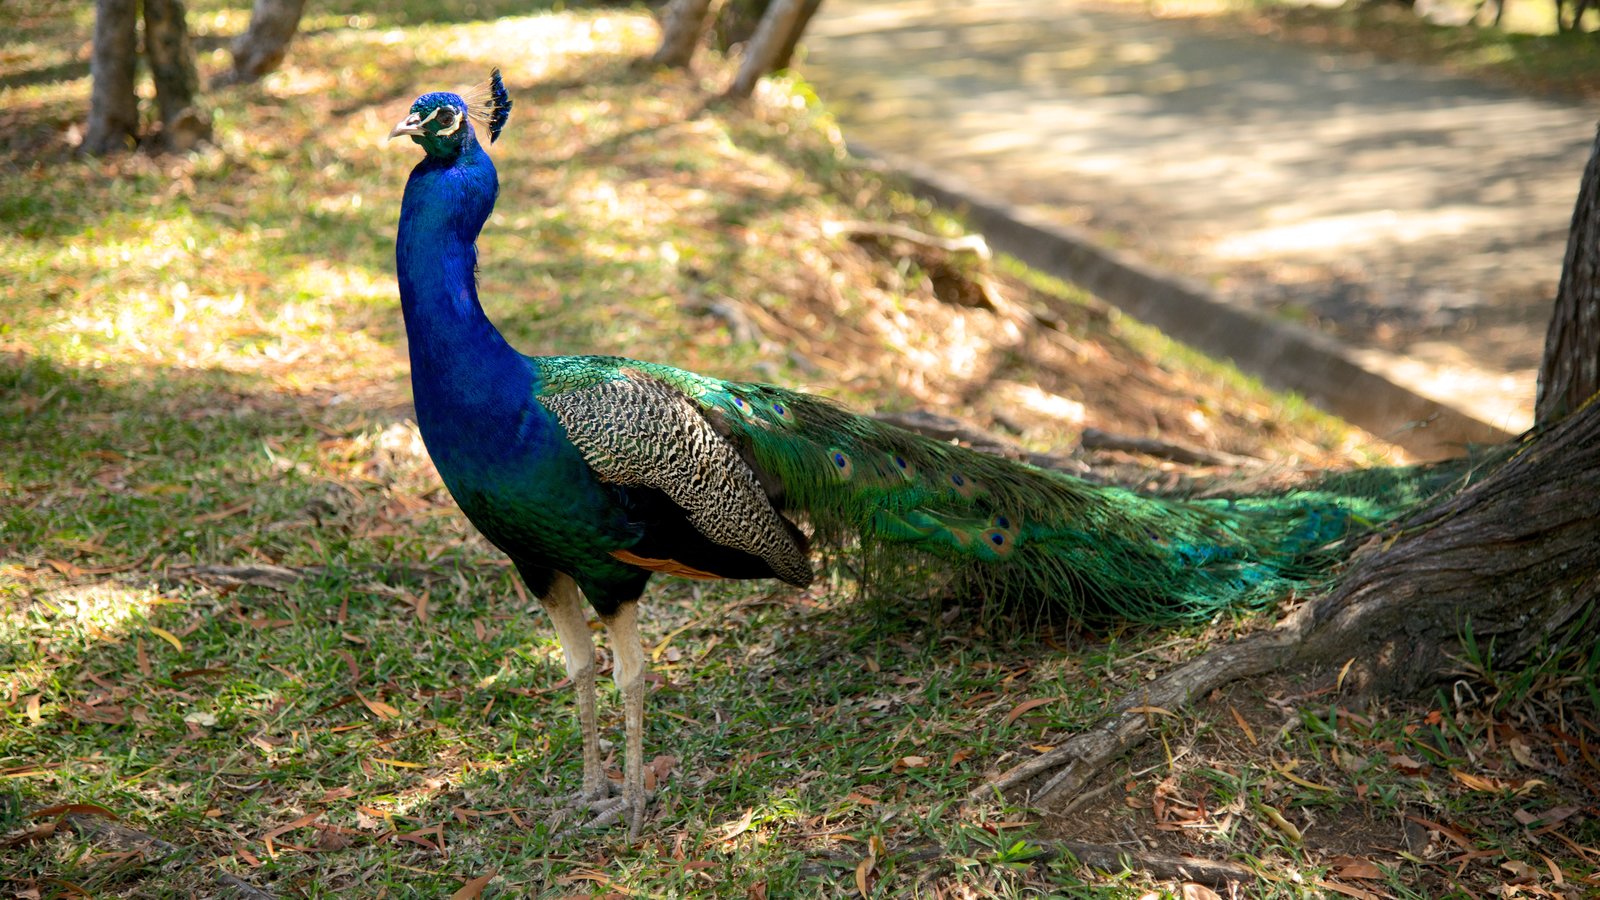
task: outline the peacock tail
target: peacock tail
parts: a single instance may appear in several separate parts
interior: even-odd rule
[[[560,414],[586,458],[622,456],[659,460],[671,455],[666,448],[604,449],[581,435],[630,433],[642,440],[683,440],[693,425],[662,426],[669,415],[647,405],[635,383],[651,383],[683,400],[738,457],[700,464],[699,485],[686,496],[703,498],[728,470],[748,467],[779,512],[803,515],[812,528],[811,542],[857,554],[869,579],[883,585],[943,579],[983,598],[1092,618],[1117,617],[1145,623],[1206,619],[1221,609],[1260,607],[1327,574],[1344,541],[1419,501],[1381,478],[1350,486],[1331,482],[1263,496],[1187,500],[1152,497],[944,443],[853,413],[826,399],[765,384],[724,381],[662,365],[611,357],[538,358],[544,380],[540,401]],[[707,534],[776,534],[770,525],[752,526],[750,509],[727,500],[728,490],[695,525]],[[642,417],[654,419],[646,428],[583,427],[577,416],[617,421]],[[809,558],[801,575],[778,573],[795,584],[809,581]],[[574,404],[568,398],[589,393],[597,402]]]

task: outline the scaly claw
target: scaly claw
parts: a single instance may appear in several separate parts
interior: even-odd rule
[[[555,837],[565,838],[581,832],[610,827],[627,818],[629,840],[637,840],[641,833],[645,811],[654,796],[649,792],[636,800],[627,797],[625,789],[622,794],[585,801],[581,800],[570,803],[555,812],[548,821]],[[575,813],[588,813],[588,819],[563,826],[567,819]]]

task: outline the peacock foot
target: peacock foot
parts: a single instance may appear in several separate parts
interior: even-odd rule
[[[590,796],[581,790],[551,815],[547,821],[556,837],[567,837],[581,832],[610,827],[624,820],[628,822],[630,840],[637,839],[641,833],[645,810],[654,798],[654,792],[646,791],[636,798],[629,798],[625,787],[606,782],[598,796]]]

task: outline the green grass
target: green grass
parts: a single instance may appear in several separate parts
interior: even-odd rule
[[[0,362],[0,886],[41,896],[212,897],[224,871],[283,896],[446,896],[481,875],[491,896],[837,897],[868,878],[873,896],[1176,896],[1178,884],[1090,872],[1040,850],[1061,828],[1030,809],[960,801],[988,776],[1092,724],[1108,702],[1234,627],[1090,637],[979,615],[946,599],[861,603],[842,568],[809,591],[662,582],[648,598],[648,754],[673,757],[641,843],[617,831],[555,838],[535,805],[578,784],[578,741],[558,646],[506,564],[455,512],[410,423],[404,348],[390,265],[395,211],[415,149],[382,142],[416,92],[479,81],[492,64],[505,67],[518,108],[496,152],[503,200],[482,241],[483,293],[511,340],[529,352],[609,351],[810,387],[867,407],[948,409],[985,422],[1003,405],[988,388],[1009,380],[1086,403],[1092,420],[1137,433],[1200,417],[1227,448],[1287,461],[1366,457],[1350,430],[1112,316],[1084,296],[1007,265],[998,275],[1008,298],[1056,311],[1055,344],[1015,343],[1002,317],[940,303],[926,282],[931,260],[823,238],[820,222],[886,218],[949,234],[962,226],[852,163],[804,85],[781,83],[751,109],[694,112],[721,65],[692,78],[630,70],[654,34],[636,9],[548,9],[500,2],[316,7],[287,67],[258,86],[213,95],[218,145],[187,157],[76,158],[68,141],[87,99],[87,9],[31,0],[15,7],[0,72]],[[1326,858],[1248,828],[1209,854],[1251,859],[1272,876],[1253,896],[1312,897]],[[1203,782],[1255,822],[1270,804],[1291,816],[1332,801],[1237,761],[1213,760]],[[95,804],[178,849],[158,860],[57,831],[32,813],[65,803]],[[1373,775],[1370,797],[1430,812],[1455,784],[1439,773],[1486,730],[1446,733],[1432,782]],[[1139,787],[1186,773],[1187,761],[1131,759],[1096,816],[1148,831]],[[243,26],[244,10],[202,2],[192,12],[208,73],[227,64],[220,40]],[[1543,698],[1577,664],[1564,659],[1540,677],[1481,672],[1508,697]],[[1323,760],[1342,746],[1313,726],[1325,705],[1306,705],[1294,755]],[[704,311],[717,298],[739,299],[762,334],[745,340]],[[1409,710],[1348,739],[1389,742],[1412,756]],[[1233,727],[1209,711],[1170,724],[1168,743]],[[1059,448],[1082,423],[1040,421],[1018,439]],[[620,719],[609,687],[601,698],[604,735],[620,742]],[[1052,367],[1034,359],[1057,344],[1073,357]],[[229,577],[265,564],[288,576]]]

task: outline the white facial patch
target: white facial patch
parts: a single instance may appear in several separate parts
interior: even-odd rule
[[[457,133],[466,117],[465,115],[456,110],[452,110],[456,115],[452,124],[448,127],[437,132],[437,136],[448,136]],[[434,113],[435,115],[440,111],[437,108]],[[434,116],[430,115],[430,119]],[[445,107],[439,108],[444,109]]]

